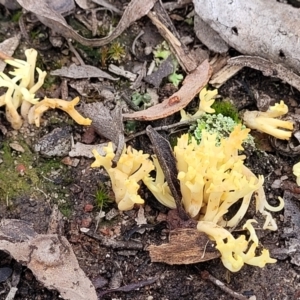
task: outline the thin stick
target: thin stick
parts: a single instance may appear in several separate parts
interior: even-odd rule
[[[240,300],[248,300],[248,298],[247,297],[232,290],[229,287],[225,286],[225,284],[213,276],[207,271],[202,271],[201,274],[202,279],[208,280],[210,281],[217,286],[223,291],[225,292],[234,298]]]
[[[173,128],[174,128],[191,124],[197,121],[197,118],[193,118],[195,119],[186,120],[178,122],[173,124],[156,127],[153,128],[154,130],[159,131],[167,131]],[[141,135],[142,135],[146,134],[146,130],[141,130],[143,131],[138,132],[127,137],[125,141],[127,141],[126,142],[135,138]]]
[[[77,51],[69,40],[67,40],[67,41],[69,48],[73,53],[79,62],[82,67],[83,65],[84,67],[85,63]]]

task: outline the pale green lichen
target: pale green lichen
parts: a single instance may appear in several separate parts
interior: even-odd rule
[[[216,141],[219,146],[221,138],[227,138],[234,129],[238,124],[238,123],[234,121],[231,117],[224,116],[221,114],[209,114],[205,113],[197,119],[197,123],[196,127],[192,133],[192,134],[199,143],[202,138],[202,131],[204,130],[211,134],[216,134],[217,136]],[[245,143],[254,147],[255,145],[254,138],[248,134],[248,136],[244,142]],[[243,124],[242,129],[246,128]]]

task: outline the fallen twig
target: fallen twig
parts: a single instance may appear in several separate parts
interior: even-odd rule
[[[138,242],[132,241],[118,241],[114,239],[108,239],[110,238],[99,236],[101,235],[96,234],[91,231],[86,231],[88,232],[82,232],[86,235],[100,242],[102,246],[108,247],[114,249],[124,249],[137,250],[141,250],[144,248],[143,244]]]
[[[149,12],[148,15],[152,22],[157,28],[159,32],[164,38],[168,43],[172,51],[173,52],[182,68],[188,73],[189,73],[196,69],[197,68],[197,64],[194,58],[190,53],[186,53],[184,46],[179,40],[169,29],[165,24],[167,19],[166,18],[162,19],[158,13],[158,10],[156,5],[156,10],[154,6],[154,8],[157,12]],[[160,4],[155,4],[158,5]]]
[[[100,298],[106,294],[114,292],[130,292],[130,291],[138,289],[148,285],[152,284],[157,281],[157,279],[159,278],[155,277],[153,278],[135,283],[129,284],[119,288],[107,290],[100,293],[99,296]]]
[[[197,121],[196,117],[195,119],[191,119],[182,121],[168,125],[159,126],[157,127],[153,127],[154,130],[159,131],[167,131],[171,129],[183,126],[189,125]],[[146,130],[142,130],[142,131],[136,133],[129,136],[125,139],[126,142],[135,138],[141,135],[142,135],[146,134]]]
[[[225,286],[225,284],[213,276],[207,271],[202,271],[201,274],[202,279],[208,280],[210,281],[217,286],[223,291],[225,292],[234,298],[240,300],[248,300],[248,298],[230,289],[229,287]]]

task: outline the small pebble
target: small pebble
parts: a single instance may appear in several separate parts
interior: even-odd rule
[[[16,170],[19,174],[20,176],[24,176],[26,169],[25,165],[23,164],[18,164],[15,169],[16,169]]]
[[[89,228],[91,226],[92,222],[92,218],[88,217],[83,219],[82,218],[81,225],[82,227]]]
[[[91,212],[93,209],[95,207],[91,204],[86,204],[84,207],[84,211],[87,212]]]
[[[0,270],[0,282],[4,282],[10,277],[12,273],[12,269],[9,267],[1,267]]]

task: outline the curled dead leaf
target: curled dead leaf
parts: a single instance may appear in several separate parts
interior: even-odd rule
[[[17,0],[18,3],[25,9],[35,14],[42,23],[56,32],[58,32],[63,36],[68,39],[73,39],[85,46],[94,47],[99,47],[108,44],[120,35],[131,24],[137,20],[144,16],[150,11],[157,0],[149,0],[145,2],[138,0],[132,0],[129,4],[124,12],[122,17],[120,21],[114,31],[108,36],[104,38],[100,39],[87,39],[78,34],[73,28],[68,25],[66,21],[62,16],[62,15],[55,11],[44,1],[37,2],[33,0]]]
[[[206,60],[196,68],[193,72],[186,76],[181,88],[175,93],[170,97],[166,99],[162,102],[145,110],[132,113],[123,114],[124,119],[135,120],[154,120],[164,118],[177,112],[187,106],[189,103],[200,91],[207,83],[211,75],[211,68],[209,62]]]

